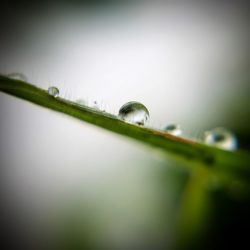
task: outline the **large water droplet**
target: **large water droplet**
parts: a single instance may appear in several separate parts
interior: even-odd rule
[[[235,135],[231,132],[230,131],[225,129],[226,128],[215,128],[215,129],[208,131],[207,130],[204,134],[204,138],[203,139],[206,144],[212,145],[226,150],[230,150],[232,151],[237,149],[237,139]]]
[[[54,97],[58,97],[59,95],[59,89],[53,86],[52,86],[48,88],[48,94]]]
[[[25,75],[21,73],[13,72],[14,73],[10,73],[6,75],[8,77],[14,79],[23,81],[27,82],[28,80],[28,79]]]
[[[178,136],[182,134],[182,130],[180,129],[180,125],[176,124],[170,124],[166,126],[164,130],[168,133],[173,135]]]
[[[119,118],[127,122],[136,124],[140,125],[144,125],[149,119],[149,112],[147,108],[142,104],[138,102],[137,102],[132,101],[125,104],[120,108],[119,113]]]

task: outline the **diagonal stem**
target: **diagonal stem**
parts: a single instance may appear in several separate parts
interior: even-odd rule
[[[22,81],[14,80],[0,75],[0,91],[21,98],[25,100],[39,105],[65,114],[105,129],[131,138],[143,143],[160,149],[164,152],[186,163],[185,166],[192,170],[198,164],[192,164],[195,162],[207,169],[211,171],[216,172],[220,175],[226,176],[232,178],[238,178],[241,180],[249,182],[250,178],[250,169],[249,165],[250,161],[250,156],[248,153],[239,151],[235,152],[231,152],[208,146],[202,143],[168,134],[162,131],[140,126],[127,123],[119,119],[114,115],[91,108],[87,106],[79,105],[59,97],[60,98],[55,98],[49,95],[46,91],[35,86]]]

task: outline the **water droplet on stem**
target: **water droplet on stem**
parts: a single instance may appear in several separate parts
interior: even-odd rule
[[[142,104],[138,102],[132,101],[125,104],[120,108],[118,117],[123,120],[127,122],[140,125],[144,125],[149,119],[149,112],[147,108]]]
[[[14,73],[10,73],[6,75],[8,77],[14,79],[23,81],[27,82],[28,80],[28,79],[25,75],[21,73],[13,72]]]
[[[176,124],[170,124],[166,126],[164,130],[168,133],[176,136],[180,136],[182,134],[182,130],[180,129],[180,125]]]
[[[231,132],[228,130],[224,128],[216,128],[209,131],[206,131],[204,134],[203,140],[206,144],[211,145],[227,150],[233,151],[237,149],[237,139],[235,135]]]
[[[53,86],[52,86],[48,88],[48,94],[54,97],[58,97],[59,95],[59,89]]]

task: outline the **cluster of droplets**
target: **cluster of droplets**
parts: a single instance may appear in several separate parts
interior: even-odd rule
[[[118,118],[124,121],[129,123],[138,125],[143,126],[148,122],[150,117],[148,109],[141,103],[133,101],[131,101],[124,104],[119,110]],[[204,143],[220,148],[227,150],[231,150],[232,151],[237,149],[237,140],[234,134],[224,128],[216,128],[205,132],[202,139]],[[182,131],[179,124],[169,124],[162,130],[170,135],[178,136],[182,135]],[[57,97],[59,96],[59,88],[52,86],[48,88],[48,93],[50,96]],[[86,101],[80,99],[76,101],[79,105],[86,105]],[[93,108],[100,109],[96,101],[91,105]]]
[[[237,149],[237,139],[235,135],[227,129],[223,128],[216,128],[205,132],[202,141],[206,144],[211,145],[222,149],[227,150],[233,151]],[[149,118],[149,112],[147,108],[141,103],[132,101],[125,104],[120,108],[118,116],[121,120],[131,123],[139,125],[144,125],[148,122]],[[179,124],[169,124],[162,130],[167,133],[175,136],[179,136],[183,134]]]
[[[92,108],[103,112],[105,111],[103,107],[102,109],[101,107],[97,101],[95,100],[96,101],[87,102],[86,100],[82,99],[78,99],[74,101],[76,102],[75,103],[79,104],[78,105],[83,107],[88,106]],[[50,86],[47,91],[48,91],[48,94],[53,97],[59,97],[59,95],[60,93],[58,88],[54,86]]]

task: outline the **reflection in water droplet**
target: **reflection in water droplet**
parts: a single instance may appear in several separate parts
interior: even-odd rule
[[[164,130],[168,133],[173,135],[178,136],[182,134],[182,130],[180,129],[180,125],[176,124],[170,124],[166,126]]]
[[[13,72],[14,73],[10,73],[6,75],[8,77],[14,79],[23,81],[27,82],[28,80],[28,79],[25,75],[21,73]]]
[[[125,104],[120,108],[119,113],[119,118],[127,122],[136,124],[140,125],[144,125],[149,119],[149,112],[147,108],[142,104],[138,102],[137,102],[132,101]]]
[[[206,144],[212,145],[226,150],[230,150],[232,151],[237,149],[237,140],[236,136],[233,133],[229,131],[224,128],[215,128],[214,130],[208,131],[204,133],[204,137],[203,139]]]
[[[49,87],[48,90],[48,94],[54,97],[58,97],[59,95],[59,89],[53,86],[51,87]]]

